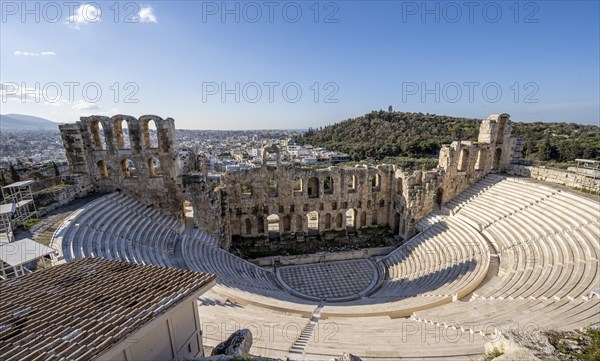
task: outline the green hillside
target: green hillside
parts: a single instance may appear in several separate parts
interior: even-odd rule
[[[318,129],[309,129],[299,140],[299,144],[307,144],[344,152],[350,155],[354,161],[368,160],[381,161],[389,161],[393,163],[420,162],[427,166],[436,163],[431,161],[423,162],[423,158],[436,158],[442,144],[446,144],[456,140],[477,140],[480,119],[460,118],[432,114],[374,111],[363,116],[343,121]],[[596,126],[567,123],[525,123],[513,122],[513,136],[523,137],[525,160],[562,163],[571,162],[577,158],[600,159],[600,127]]]

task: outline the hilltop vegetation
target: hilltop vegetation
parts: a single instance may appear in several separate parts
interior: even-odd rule
[[[477,141],[480,119],[460,118],[431,114],[395,112],[387,112],[380,110],[353,119],[349,119],[318,129],[309,129],[299,140],[299,144],[307,144],[344,152],[350,155],[354,161],[369,160],[403,163],[429,165],[423,158],[436,158],[442,145],[457,140]],[[532,161],[555,162],[570,162],[577,158],[600,159],[600,127],[596,126],[567,123],[513,123],[513,136],[522,136],[524,145],[524,158]]]
[[[524,146],[523,154],[525,159],[536,161],[563,162],[571,162],[578,158],[593,159],[600,160],[600,127],[591,125],[583,125],[571,123],[548,123],[536,122],[534,123],[513,123],[513,136],[518,136],[523,138]]]

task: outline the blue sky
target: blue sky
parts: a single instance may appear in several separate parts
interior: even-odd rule
[[[600,10],[598,1],[565,1],[484,2],[396,1],[291,1],[287,2],[183,1],[129,2],[101,1],[86,3],[0,1],[0,13],[0,77],[2,95],[0,113],[30,114],[61,122],[74,122],[82,115],[149,114],[175,118],[178,128],[209,129],[303,128],[328,124],[393,105],[394,110],[484,118],[492,113],[507,112],[514,121],[552,121],[600,124]]]

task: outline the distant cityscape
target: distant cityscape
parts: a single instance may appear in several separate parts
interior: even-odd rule
[[[299,130],[242,130],[238,131],[196,130],[177,130],[177,137],[181,158],[185,159],[193,154],[205,156],[210,162],[211,172],[217,173],[237,171],[257,167],[262,163],[263,156],[262,151],[263,147],[270,145],[277,145],[280,151],[282,163],[310,166],[318,164],[336,164],[352,160],[349,155],[332,150],[305,145],[297,145],[297,139],[303,132]],[[2,129],[0,133],[0,170],[7,172],[12,164],[19,172],[22,177],[27,177],[27,171],[53,163],[57,164],[61,174],[68,172],[68,165],[66,161],[65,150],[58,130],[22,130]],[[270,153],[268,161],[277,161]],[[151,137],[155,139],[156,135],[152,132]]]

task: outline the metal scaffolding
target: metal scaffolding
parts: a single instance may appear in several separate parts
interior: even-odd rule
[[[15,203],[10,203],[8,204],[0,204],[0,245],[12,242],[14,242],[14,237],[12,227],[13,220],[12,218],[16,211]]]
[[[33,198],[31,187],[31,185],[35,182],[32,180],[27,180],[13,183],[9,185],[2,187],[2,193],[5,204],[15,204],[15,215],[13,216],[12,223],[13,229],[23,224],[27,219],[37,218],[37,210]]]

